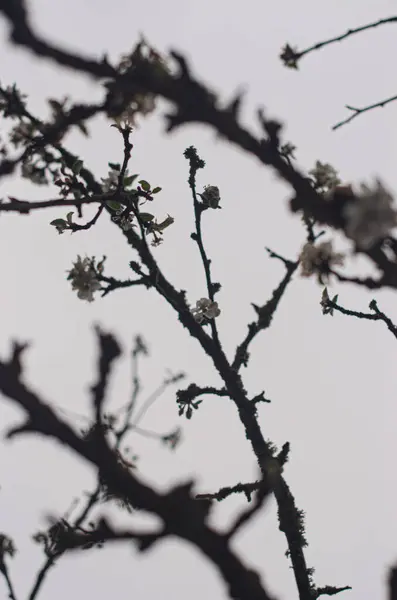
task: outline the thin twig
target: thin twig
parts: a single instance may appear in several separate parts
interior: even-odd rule
[[[17,600],[17,598],[11,579],[9,574],[7,565],[6,565],[4,560],[2,558],[2,565],[1,572],[6,582],[6,583],[8,590],[8,596],[10,600]]]
[[[329,299],[326,304],[332,311],[335,310],[340,313],[349,316],[353,316],[360,319],[376,321],[380,321],[384,322],[391,333],[397,338],[397,327],[387,315],[380,310],[375,300],[372,300],[369,305],[369,308],[375,312],[371,313],[365,313],[344,308],[339,304]]]
[[[304,56],[312,52],[323,48],[331,44],[342,41],[349,37],[367,30],[372,29],[386,24],[397,23],[397,16],[391,16],[393,17],[384,18],[374,22],[355,28],[350,29],[342,34],[317,43],[301,51],[296,51],[297,57],[297,61],[301,59]]]
[[[391,97],[386,99],[367,106],[362,108],[358,108],[347,105],[345,107],[353,113],[348,117],[332,126],[332,130],[336,130],[346,124],[347,124],[360,115],[376,108],[382,108],[388,104],[392,102],[397,101],[397,95]]]
[[[253,305],[258,317],[257,321],[251,322],[248,326],[248,331],[244,339],[237,347],[234,360],[232,364],[232,368],[237,371],[244,365],[247,366],[249,356],[248,351],[250,345],[254,338],[262,331],[268,328],[271,324],[274,315],[285,292],[287,287],[291,280],[298,266],[299,262],[293,262],[268,249],[270,257],[280,259],[286,267],[286,273],[278,286],[273,292],[272,296],[267,303],[262,306]]]

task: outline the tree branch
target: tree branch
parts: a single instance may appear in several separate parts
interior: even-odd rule
[[[302,58],[312,52],[323,48],[331,44],[345,40],[345,39],[354,35],[370,29],[376,28],[382,25],[389,24],[397,22],[397,16],[394,16],[386,18],[355,28],[349,29],[345,33],[328,39],[317,43],[309,47],[302,51],[294,50],[296,64]]]
[[[156,514],[163,522],[165,531],[192,543],[210,560],[214,563],[227,583],[231,597],[243,600],[269,600],[270,596],[261,585],[258,575],[246,567],[231,548],[226,537],[209,527],[206,523],[211,504],[205,501],[198,503],[191,494],[192,483],[178,486],[165,493],[160,493],[144,484],[132,473],[120,465],[117,458],[107,444],[105,438],[87,439],[80,438],[69,425],[59,419],[49,406],[25,386],[20,379],[20,374],[15,371],[13,358],[8,362],[0,361],[0,391],[25,411],[30,431],[51,437],[65,445],[96,467],[101,475],[115,494],[129,499],[132,504],[145,511]],[[25,430],[20,427],[19,434]]]
[[[234,360],[232,364],[232,368],[238,371],[242,365],[247,366],[249,357],[248,350],[250,344],[260,331],[262,331],[270,327],[273,317],[277,309],[285,291],[292,277],[298,266],[299,262],[293,262],[286,259],[268,249],[267,250],[271,257],[280,259],[284,264],[286,268],[286,274],[278,286],[273,292],[271,299],[267,303],[262,306],[256,306],[254,303],[253,306],[259,318],[248,325],[248,332],[242,343],[237,347]]]
[[[323,311],[327,311],[324,314],[331,313],[335,310],[340,313],[349,316],[353,316],[360,319],[384,322],[391,333],[397,338],[397,327],[388,316],[379,309],[377,303],[374,299],[370,302],[369,307],[374,313],[367,313],[346,309],[335,301],[328,298],[326,300],[322,301]]]
[[[359,108],[353,107],[349,105],[345,107],[353,113],[350,116],[332,126],[332,130],[336,130],[345,125],[349,123],[354,119],[360,115],[374,109],[378,108],[382,108],[392,102],[397,101],[397,95],[393,96],[365,107]]]
[[[208,257],[204,245],[202,235],[202,215],[205,209],[202,203],[198,201],[196,189],[196,174],[199,169],[205,167],[205,162],[199,157],[195,148],[192,146],[185,150],[184,156],[189,160],[190,170],[188,182],[192,193],[194,210],[196,231],[191,236],[193,240],[197,243],[204,269],[205,274],[208,297],[213,303],[215,294],[220,288],[220,284],[214,285],[211,275],[211,261]],[[210,324],[213,338],[218,347],[221,347],[215,318],[211,319]]]

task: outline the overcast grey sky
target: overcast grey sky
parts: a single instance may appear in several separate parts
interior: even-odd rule
[[[247,0],[243,3],[204,0],[196,3],[179,0],[135,2],[120,0],[37,0],[33,4],[36,29],[51,40],[77,51],[116,59],[135,45],[141,31],[161,52],[176,49],[185,53],[196,72],[227,101],[241,84],[248,91],[243,120],[258,131],[254,116],[258,105],[285,124],[284,137],[296,145],[298,165],[308,171],[317,159],[335,165],[343,181],[358,183],[379,175],[387,186],[396,191],[396,105],[366,114],[335,133],[330,126],[346,116],[345,104],[365,105],[397,93],[389,65],[395,50],[395,28],[390,24],[305,57],[298,73],[284,68],[277,56],[286,41],[301,48],[355,26],[392,15],[396,3],[390,0],[335,2]],[[358,321],[343,316],[323,317],[319,303],[322,289],[315,281],[295,278],[270,328],[252,345],[252,360],[243,377],[251,394],[265,390],[272,403],[259,409],[264,436],[279,444],[291,442],[291,457],[284,473],[299,506],[307,512],[308,564],[314,567],[317,585],[351,585],[353,590],[345,593],[350,600],[384,598],[386,570],[397,561],[396,533],[397,478],[392,461],[396,453],[396,341],[382,324]],[[116,292],[89,305],[77,299],[64,276],[77,254],[108,255],[107,272],[124,278],[129,276],[128,262],[133,258],[118,230],[105,219],[88,232],[59,236],[48,223],[62,213],[56,210],[25,217],[6,215],[0,219],[2,294],[0,351],[7,354],[12,339],[33,341],[27,357],[27,380],[47,399],[68,410],[89,414],[88,387],[94,377],[95,342],[92,325],[97,322],[117,335],[128,352],[134,335],[142,332],[153,353],[142,371],[147,394],[161,381],[165,369],[184,370],[198,384],[217,384],[210,363],[155,292],[141,289]],[[165,136],[162,115],[167,107],[163,102],[156,115],[145,120],[133,136],[134,147],[130,170],[164,189],[153,208],[160,219],[169,213],[176,219],[156,253],[162,267],[174,284],[187,290],[190,303],[205,295],[205,282],[196,247],[189,238],[193,222],[184,149],[193,143],[208,165],[198,176],[198,186],[212,184],[220,187],[223,210],[205,214],[205,236],[216,280],[221,280],[219,329],[229,356],[254,316],[250,302],[264,303],[283,275],[282,265],[267,258],[265,246],[295,260],[306,236],[299,219],[288,212],[289,189],[258,162],[218,140],[208,128],[190,126]],[[62,559],[42,589],[41,600],[89,596],[99,600],[137,598],[224,598],[227,594],[212,567],[191,548],[169,540],[144,557],[124,546]],[[72,454],[42,439],[22,439],[2,445],[0,467],[0,529],[14,538],[19,551],[11,570],[20,599],[25,597],[43,557],[28,537],[45,524],[45,514],[63,514],[73,499],[94,485],[93,473]],[[150,440],[131,438],[143,477],[161,487],[194,475],[198,491],[210,491],[256,477],[255,460],[232,405],[222,398],[208,398],[190,423],[183,421],[185,441],[175,455]],[[6,24],[0,20],[1,84],[17,83],[29,96],[29,108],[43,117],[47,114],[46,97],[91,101],[100,98],[101,89],[87,79],[37,59],[8,43]],[[287,542],[279,530],[273,501],[238,538],[236,546],[263,575],[269,588],[280,600],[297,598],[292,571],[284,554]],[[99,177],[107,176],[107,162],[122,160],[122,141],[108,121],[98,118],[90,127],[90,139],[71,133],[67,143]],[[179,423],[174,394],[169,391],[144,420],[146,427],[166,431]],[[0,182],[0,197],[47,199],[50,192],[17,179]],[[335,283],[331,288],[345,307],[366,311],[373,294]],[[129,357],[119,364],[112,384],[110,406],[119,406],[129,398]],[[225,525],[244,503],[242,498],[230,498],[216,507],[214,522]],[[376,293],[380,306],[397,322],[395,293]],[[0,414],[3,431],[21,415],[2,400]],[[350,258],[347,271],[369,269],[365,261]]]

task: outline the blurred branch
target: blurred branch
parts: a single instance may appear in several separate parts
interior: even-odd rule
[[[48,555],[42,567],[38,573],[35,581],[28,597],[28,600],[35,600],[45,580],[45,578],[51,568],[55,566],[57,559],[59,559],[63,552],[55,552]],[[76,529],[81,526],[89,515],[99,499],[100,495],[100,485],[98,484],[95,490],[89,495],[85,504],[79,516],[75,520],[73,525]]]
[[[131,471],[127,471],[118,461],[117,457],[108,445],[104,437],[82,438],[65,422],[58,418],[52,409],[21,381],[21,369],[15,369],[15,352],[9,361],[0,361],[0,392],[22,408],[26,414],[26,424],[9,432],[8,437],[27,432],[38,433],[52,438],[73,450],[78,455],[95,466],[114,493],[128,499],[136,507],[158,516],[163,521],[164,531],[194,544],[215,564],[228,586],[230,597],[245,600],[267,600],[271,598],[262,585],[258,575],[243,564],[230,546],[227,538],[210,527],[207,523],[211,502],[203,501],[198,503],[192,495],[192,483],[180,485],[164,493],[157,492],[139,480]],[[105,346],[108,353],[106,360],[109,364],[114,353],[112,348]]]
[[[388,585],[388,596],[387,600],[397,600],[397,566],[391,568],[389,572]]]
[[[90,530],[84,530],[83,528],[66,531],[65,534],[58,539],[58,544],[62,547],[64,552],[81,549],[86,550],[96,546],[103,546],[103,544],[109,542],[134,541],[141,552],[148,550],[156,542],[170,534],[167,530],[163,528],[157,532],[134,532],[130,530],[115,530],[105,518],[101,518],[96,527]]]
[[[0,536],[2,544],[11,544],[10,548],[11,552],[3,548],[0,549],[0,571],[5,581],[8,591],[8,598],[11,600],[17,600],[17,598],[11,578],[9,572],[7,562],[5,556],[7,554],[12,555],[14,551],[11,540],[7,537],[2,534]]]
[[[93,399],[92,397],[96,421],[98,425],[102,423],[102,409],[104,404],[106,391],[108,384],[109,377],[113,361],[121,355],[121,349],[117,341],[112,335],[103,333],[100,328],[96,326],[96,331],[98,339],[99,345],[98,376],[98,382],[91,388]]]
[[[99,203],[104,204],[113,197],[109,194],[104,194],[100,195],[93,195],[89,197],[77,199],[73,198],[65,199],[55,199],[40,201],[26,201],[11,197],[9,202],[0,202],[0,212],[16,212],[22,214],[29,214],[31,210],[34,210],[44,208],[49,208],[61,206],[73,206],[77,208],[82,205],[87,204]]]

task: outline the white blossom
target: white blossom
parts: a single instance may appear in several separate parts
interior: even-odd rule
[[[310,242],[306,243],[302,250],[299,258],[301,267],[301,275],[304,277],[309,277],[314,274],[318,274],[320,282],[322,276],[327,275],[330,268],[335,265],[343,265],[344,260],[344,256],[342,253],[334,252],[332,246],[332,240],[316,245]]]
[[[72,289],[77,292],[78,298],[92,302],[94,299],[93,294],[101,288],[100,282],[98,281],[97,276],[93,267],[93,259],[86,257],[83,260],[79,255],[76,261],[73,265],[73,268],[69,271],[68,280],[71,280]]]
[[[125,216],[121,217],[120,221],[120,225],[124,232],[132,229],[134,225],[133,225],[132,221],[132,217],[129,215],[127,216]]]
[[[362,249],[368,249],[376,242],[390,234],[391,229],[397,225],[397,213],[393,205],[393,197],[388,190],[387,191],[378,178],[372,187],[365,184],[361,184],[361,192],[355,194],[356,199],[349,202],[346,206],[344,212],[344,216],[346,220],[345,233],[351,239]]]
[[[220,310],[217,302],[213,302],[206,298],[202,298],[196,302],[196,306],[191,311],[192,315],[198,323],[202,323],[203,321],[215,318],[220,315],[221,311]]]
[[[137,94],[134,98],[133,102],[115,119],[118,124],[133,128],[138,126],[136,120],[137,115],[141,115],[146,116],[154,111],[156,107],[156,98],[154,94],[147,93],[145,94]]]
[[[116,169],[111,169],[107,177],[101,179],[102,183],[102,185],[101,185],[103,193],[108,193],[116,188],[117,188],[119,180],[119,171],[115,170]]]

